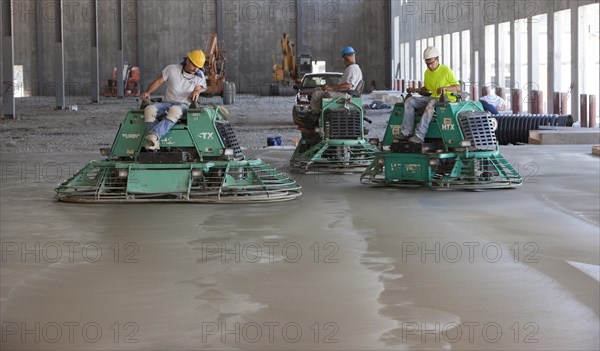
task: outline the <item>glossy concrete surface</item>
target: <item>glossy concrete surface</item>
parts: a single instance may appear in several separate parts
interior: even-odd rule
[[[357,175],[294,175],[303,188],[303,195],[294,201],[262,205],[141,204],[129,205],[84,205],[53,202],[53,186],[98,154],[1,154],[1,302],[2,349],[91,349],[114,350],[210,349],[361,350],[437,349],[474,350],[600,350],[599,313],[600,158],[590,154],[590,146],[524,146],[502,148],[503,155],[520,170],[526,181],[519,189],[486,191],[432,191],[424,189],[372,188],[359,184]],[[292,150],[266,149],[252,152],[273,165],[284,169]]]

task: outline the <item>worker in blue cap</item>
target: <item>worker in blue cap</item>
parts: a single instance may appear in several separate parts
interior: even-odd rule
[[[310,103],[311,103],[311,115],[305,117],[310,119],[309,121],[295,120],[296,125],[307,127],[315,125],[320,117],[322,100],[324,97],[335,98],[345,97],[347,92],[358,88],[363,79],[362,72],[359,66],[356,62],[356,52],[351,46],[347,46],[342,49],[342,58],[346,67],[338,85],[324,85],[322,90],[317,89],[313,92]]]

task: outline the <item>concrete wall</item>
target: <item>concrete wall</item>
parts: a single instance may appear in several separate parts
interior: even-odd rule
[[[389,0],[373,0],[369,1],[343,0],[314,1],[308,0],[238,0],[122,0],[123,28],[123,57],[131,64],[141,66],[143,86],[147,86],[167,64],[178,62],[190,50],[203,47],[209,34],[217,31],[217,6],[222,10],[222,35],[219,39],[225,41],[227,52],[227,80],[236,82],[238,92],[265,92],[271,80],[272,56],[281,62],[280,36],[289,32],[295,42],[299,42],[296,20],[302,21],[304,45],[309,47],[315,60],[327,60],[327,70],[338,71],[345,69],[339,54],[343,46],[352,45],[358,53],[357,59],[368,83],[374,81],[380,89],[390,74],[388,57],[389,35]],[[13,10],[15,41],[15,65],[25,65],[25,91],[31,95],[53,95],[54,61],[56,6],[53,0],[14,0]],[[88,95],[90,83],[90,60],[91,33],[94,23],[92,10],[93,0],[63,0],[63,11],[66,95]],[[99,36],[98,40],[101,86],[111,77],[113,68],[120,60],[117,49],[118,35],[117,0],[99,0],[98,18]]]

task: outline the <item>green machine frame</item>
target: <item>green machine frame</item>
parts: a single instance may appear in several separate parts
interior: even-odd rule
[[[144,150],[145,125],[142,108],[129,111],[120,126],[111,148],[105,160],[91,162],[55,189],[57,200],[69,202],[182,202],[219,203],[247,203],[291,200],[301,195],[300,186],[284,174],[269,166],[259,159],[247,159],[243,154],[232,129],[225,117],[227,113],[224,108],[218,106],[192,109],[160,140],[161,150],[154,152]]]
[[[523,179],[511,164],[500,154],[494,131],[494,118],[484,111],[479,102],[467,101],[455,103],[441,102],[435,105],[435,113],[426,136],[426,142],[422,144],[412,144],[407,141],[398,141],[395,137],[401,130],[404,113],[404,103],[397,103],[391,113],[381,147],[382,151],[378,152],[373,161],[361,176],[361,183],[376,185],[419,186],[441,189],[455,188],[464,189],[510,188],[521,185]],[[417,114],[415,118],[415,125],[419,122],[421,115]]]
[[[362,172],[372,161],[378,149],[365,139],[364,116],[361,97],[340,98],[324,98],[322,102],[322,108],[318,126],[312,130],[303,132],[302,137],[291,158],[290,163],[291,169],[300,172],[328,172],[333,173]]]

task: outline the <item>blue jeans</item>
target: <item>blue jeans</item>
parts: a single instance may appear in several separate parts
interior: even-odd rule
[[[425,136],[426,135],[435,110],[435,105],[438,101],[438,99],[424,96],[414,96],[407,99],[407,100],[404,106],[404,113],[402,130],[401,133],[407,136],[412,134],[414,121],[415,111],[425,108],[420,121],[416,128],[414,133],[419,139],[424,140]]]
[[[499,113],[496,107],[493,105],[484,100],[479,100],[479,101],[482,105],[485,111],[489,111],[492,114],[499,114]]]
[[[188,104],[177,102],[161,102],[148,106],[147,108],[156,108],[156,119],[150,122],[146,121],[146,134],[156,134],[159,140],[173,127],[177,120],[178,120],[186,113],[189,108]],[[171,107],[179,107],[181,110],[181,114],[178,109],[171,109]]]

